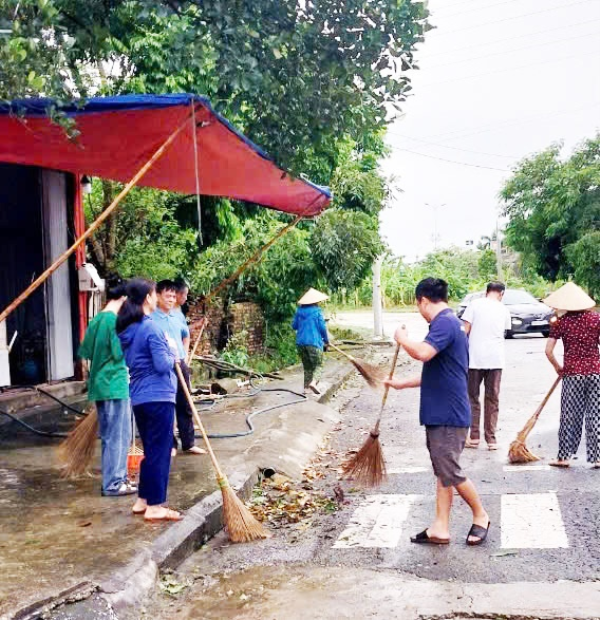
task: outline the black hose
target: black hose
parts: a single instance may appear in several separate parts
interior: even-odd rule
[[[59,432],[43,431],[35,428],[31,426],[16,416],[12,414],[0,409],[0,414],[5,416],[9,418],[29,431],[41,436],[48,437],[58,437],[63,438],[67,437],[68,433]]]
[[[307,397],[303,394],[287,388],[262,388],[254,385],[253,379],[262,378],[260,374],[255,375],[250,377],[249,382],[253,390],[245,394],[226,394],[224,398],[251,398],[256,396],[262,392],[284,392],[292,394],[299,397],[298,399],[275,405],[251,413],[246,416],[245,420],[248,430],[235,433],[230,433],[208,434],[209,439],[217,439],[234,438],[247,436],[255,432],[255,428],[252,421],[255,417],[274,410],[307,401]],[[44,437],[56,437],[63,438],[68,436],[68,433],[44,431],[35,428],[20,419],[16,416],[0,409],[0,414],[4,415],[31,432]],[[69,411],[77,415],[84,416],[88,415],[87,413],[69,405],[51,393],[37,386],[31,385],[21,387],[34,390],[48,397],[56,402]],[[203,401],[204,403],[209,402],[208,406],[202,408],[208,410],[214,407],[217,401],[213,399]],[[202,436],[196,433],[196,437]]]
[[[245,418],[245,423],[249,430],[235,433],[227,433],[207,434],[209,439],[219,439],[243,437],[253,434],[256,431],[252,422],[253,418],[273,410],[301,403],[307,400],[306,396],[287,388],[257,388],[254,392],[248,395],[241,394],[239,395],[227,395],[224,397],[236,397],[240,398],[256,396],[259,392],[284,392],[293,394],[300,398],[268,407],[261,410],[250,413]],[[198,439],[202,435],[196,433],[195,435]]]
[[[27,430],[41,436],[63,438],[68,436],[68,433],[61,432],[43,431],[35,428],[9,412],[0,409],[0,414],[9,418]],[[76,415],[83,416],[87,416],[88,413],[80,410],[66,403],[56,396],[44,389],[34,385],[26,385],[18,387],[33,390],[46,396],[57,403],[66,410]]]

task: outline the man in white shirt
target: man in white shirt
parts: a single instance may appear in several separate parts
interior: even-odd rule
[[[500,282],[490,282],[487,286],[485,297],[473,300],[466,309],[462,317],[465,324],[465,330],[469,337],[469,365],[468,390],[471,407],[471,419],[470,436],[466,446],[472,448],[478,448],[480,441],[480,419],[481,415],[480,394],[480,387],[483,380],[485,389],[484,404],[484,436],[490,450],[497,450],[496,432],[499,408],[499,395],[502,371],[505,365],[504,344],[505,331],[511,329],[511,318],[508,310],[502,301],[506,285]]]

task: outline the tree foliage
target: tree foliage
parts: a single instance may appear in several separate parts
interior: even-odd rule
[[[343,0],[298,3],[287,0],[142,0],[17,0],[4,0],[0,26],[11,33],[0,38],[0,57],[3,61],[0,82],[0,97],[8,99],[41,93],[61,99],[98,93],[198,91],[209,96],[215,105],[285,166],[313,174],[303,166],[305,151],[314,152],[319,158],[337,156],[336,139],[344,135],[359,140],[385,126],[389,108],[399,107],[411,86],[404,72],[414,64],[413,50],[428,28],[424,2],[397,1]],[[332,160],[329,172],[336,167]]]
[[[504,212],[509,219],[507,229],[507,241],[510,246],[521,253],[524,263],[540,275],[551,280],[574,278],[596,295],[600,295],[600,272],[598,266],[600,227],[600,134],[578,146],[567,160],[560,159],[560,147],[556,145],[522,162],[500,192],[505,204]]]
[[[335,196],[333,208],[314,223],[304,223],[273,247],[262,262],[242,277],[231,290],[231,295],[256,299],[278,320],[289,316],[300,293],[312,284],[335,290],[355,288],[368,274],[373,258],[383,250],[378,234],[378,216],[386,201],[389,190],[377,164],[385,152],[383,132],[411,89],[406,71],[414,65],[414,49],[428,31],[426,2],[403,0],[328,0],[323,2],[286,0],[86,0],[0,0],[0,42],[0,100],[43,95],[62,101],[99,94],[193,92],[207,95],[215,107],[295,175],[304,173],[317,182],[331,185]],[[202,196],[202,243],[196,233],[198,223],[195,198],[140,189],[132,192],[115,216],[95,235],[89,247],[95,261],[104,272],[112,270],[158,278],[185,274],[199,292],[207,292],[275,233],[287,218],[248,204]],[[120,187],[116,183],[95,181],[93,194],[86,207],[89,220],[106,207]],[[47,111],[70,131],[77,131],[57,109]]]

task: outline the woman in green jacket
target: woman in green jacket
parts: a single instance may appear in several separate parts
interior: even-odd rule
[[[117,313],[126,298],[124,281],[117,278],[107,281],[107,305],[90,323],[79,351],[79,356],[89,361],[88,400],[96,404],[102,448],[102,496],[119,496],[135,494],[138,488],[127,479],[127,457],[132,431],[128,373],[116,328]]]

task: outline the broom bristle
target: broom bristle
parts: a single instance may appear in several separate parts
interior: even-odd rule
[[[382,383],[385,377],[380,369],[361,359],[357,358],[352,358],[352,363],[356,369],[363,377],[371,388],[378,389],[382,387]]]
[[[540,460],[540,458],[531,452],[522,440],[517,439],[512,442],[509,448],[508,458],[510,463],[528,463]]]
[[[223,500],[223,520],[228,532],[229,537],[232,542],[249,542],[257,540],[269,538],[270,535],[260,522],[256,520],[249,510],[239,498],[235,492],[230,486],[226,478],[217,480],[221,488]]]
[[[379,486],[383,482],[387,475],[384,457],[379,437],[379,433],[372,431],[367,438],[360,450],[348,461],[344,464],[343,468],[345,477],[351,477],[358,483],[366,486],[373,487]]]
[[[79,422],[75,428],[69,433],[67,437],[57,448],[57,455],[61,465],[61,477],[75,477],[87,472],[95,451],[98,432],[98,422],[97,413],[95,408],[91,408],[85,418]]]

